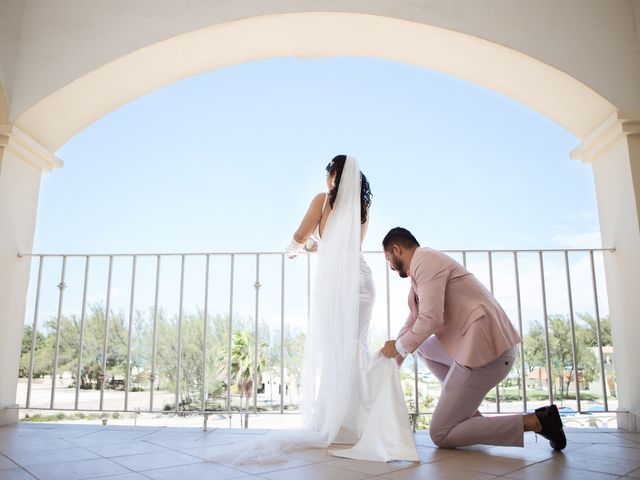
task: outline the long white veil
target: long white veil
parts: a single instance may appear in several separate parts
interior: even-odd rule
[[[361,178],[358,162],[352,157],[347,157],[342,172],[334,205],[325,226],[319,246],[312,300],[312,312],[306,335],[303,369],[302,407],[305,429],[297,431],[272,432],[265,438],[246,443],[221,447],[207,459],[212,461],[231,460],[236,464],[253,463],[270,463],[286,460],[285,452],[293,449],[314,447],[321,448],[329,446],[336,438],[345,419],[349,402],[349,395],[354,389],[356,363],[359,305],[359,267],[361,236],[360,219],[361,211],[360,200]]]
[[[361,235],[360,221],[361,209],[360,196],[361,180],[358,162],[352,157],[347,157],[342,172],[334,205],[324,228],[322,239],[319,245],[310,323],[307,330],[303,371],[303,410],[306,426],[318,434],[320,440],[327,445],[335,440],[344,419],[349,400],[347,396],[353,389],[359,308],[359,266]]]

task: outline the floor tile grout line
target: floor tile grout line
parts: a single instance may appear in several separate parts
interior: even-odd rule
[[[87,462],[99,460],[105,460],[117,466],[124,468],[128,470],[132,473],[139,473],[132,470],[125,466],[112,461],[108,458],[102,456],[96,453],[95,453],[99,458],[77,460],[73,461],[56,462],[51,464],[45,463],[43,464],[31,465],[31,467],[35,467],[51,465],[58,465],[63,464],[78,463]],[[34,477],[39,479],[40,477],[37,476],[26,467],[24,466],[20,466],[25,470]],[[96,478],[107,478],[112,477],[115,479],[118,474],[114,474]],[[95,477],[84,477],[86,478],[76,480],[86,480]]]
[[[32,471],[25,467],[21,467],[21,468],[34,478],[40,480],[40,477],[36,475]]]
[[[94,446],[93,445],[92,446],[84,447],[83,448],[103,458],[107,459],[117,457],[126,456],[130,456],[147,453],[161,453],[159,452],[145,452],[130,454],[119,455],[115,455],[112,457],[107,457],[100,453],[90,449]],[[125,442],[125,444],[133,443],[137,443],[135,441],[133,442]],[[161,446],[153,444],[156,446],[158,446],[162,448],[166,448]],[[118,444],[112,444],[115,445],[120,445]],[[147,443],[149,442],[144,442]],[[105,445],[108,446],[110,445]],[[166,449],[169,450],[171,449]]]
[[[587,448],[594,446],[598,447],[609,446],[614,447],[617,449],[626,448],[630,448],[634,450],[640,450],[634,447],[627,447],[623,445],[605,444],[592,444],[574,449],[573,449],[565,453],[570,453],[574,455],[583,456],[589,456],[593,455],[588,453],[580,453]],[[615,457],[611,457],[618,460],[621,458]],[[639,453],[640,456],[640,452]]]
[[[512,474],[526,469],[535,465],[544,463],[553,459],[554,458],[546,458],[546,459],[538,461],[536,461],[523,467],[498,475],[498,479],[500,477],[507,477]],[[485,472],[480,472],[483,473],[487,473]]]
[[[128,470],[133,473],[138,473],[140,472],[136,472],[128,467],[124,465],[122,465],[118,463],[111,460],[112,459],[105,458],[105,460],[109,461],[109,462],[119,466]],[[116,478],[114,475],[114,479]],[[117,475],[119,475],[118,473]]]
[[[83,437],[97,433],[108,430],[108,427],[104,427],[106,428],[98,428],[97,430],[81,435],[74,437],[72,438],[83,438]]]
[[[145,440],[144,437],[167,430],[168,429],[172,427],[162,427],[157,431],[153,432],[149,432],[149,433],[136,438],[138,440]],[[195,440],[193,441],[197,441],[212,433],[218,429],[214,429],[210,431],[204,432]],[[182,433],[180,432],[169,432],[174,434],[178,433]],[[186,433],[191,433],[189,432],[183,432]],[[196,427],[194,427],[195,431]]]
[[[636,470],[632,470],[621,475],[617,474],[613,474],[607,471],[595,470],[591,470],[579,467],[573,466],[569,467],[566,467],[567,470],[571,469],[574,470],[579,470],[580,472],[595,473],[605,474],[612,475],[619,475],[620,477],[624,477],[630,473],[634,472]],[[540,463],[544,463],[552,460],[554,459],[548,459]],[[640,463],[640,459],[638,462]],[[510,474],[512,473],[514,472],[510,472]]]
[[[122,442],[122,441],[118,442],[114,442],[113,444],[128,443],[132,443],[138,441],[140,441],[142,437],[132,437],[129,441]],[[75,446],[83,448],[87,448],[88,445],[85,445],[81,443],[77,443],[72,440],[62,439],[63,440],[67,441]],[[77,438],[79,439],[91,434],[86,434],[88,435],[83,435],[78,437],[74,437],[72,438]],[[102,429],[94,433],[98,433],[106,430]],[[116,433],[123,433],[121,432],[113,431]],[[122,431],[125,432],[127,431]]]
[[[17,460],[10,457],[7,457],[14,463],[24,469],[26,469],[29,467],[35,467],[43,465],[55,465],[63,463],[73,463],[81,461],[90,460],[96,460],[94,459],[87,459],[68,461],[62,461],[50,463],[45,463],[33,464],[28,466],[18,462]],[[90,454],[98,455],[90,451],[82,447],[75,446],[68,448],[80,448],[89,451]],[[64,450],[66,449],[52,449],[49,451],[55,451]],[[37,452],[32,452],[35,453]]]
[[[111,458],[116,458],[114,457],[106,457],[96,452],[90,450],[88,450],[97,455],[101,458],[124,468],[134,473],[140,473],[135,471],[134,471],[128,467],[120,464],[111,460]],[[145,453],[140,453],[142,454],[125,455],[121,455],[126,457],[129,456],[141,455]],[[162,453],[160,452],[148,452],[151,453]],[[136,443],[137,439],[136,441],[130,443]]]

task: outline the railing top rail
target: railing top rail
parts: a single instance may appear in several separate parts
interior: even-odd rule
[[[285,414],[286,403],[292,406],[299,402],[299,392],[295,378],[290,376],[290,371],[285,377],[285,345],[289,342],[296,342],[299,337],[295,331],[288,333],[289,322],[285,307],[288,302],[284,291],[288,289],[285,277],[286,253],[281,251],[237,251],[233,252],[184,252],[92,253],[18,253],[18,257],[33,259],[28,261],[38,265],[35,292],[35,298],[31,328],[31,340],[26,401],[20,408],[50,410],[135,412],[133,411],[159,412],[166,393],[173,399],[173,406],[169,403],[173,412],[187,411],[195,405],[194,413],[208,412],[208,408],[214,408],[215,412],[230,416],[242,411],[242,396],[240,396],[240,409],[237,409],[238,395],[232,395],[232,387],[237,381],[232,374],[232,367],[235,347],[232,332],[249,329],[253,332],[253,340],[246,340],[247,358],[253,366],[252,378],[253,390],[246,395],[247,408],[246,413],[257,414],[259,405],[275,407],[271,414]],[[569,365],[566,361],[561,363],[562,369],[559,374],[552,367],[556,362],[559,353],[550,347],[550,318],[548,306],[557,304],[555,283],[546,283],[559,275],[565,277],[569,314],[568,320],[570,343],[569,354],[571,371],[576,372],[579,367],[578,339],[576,337],[576,322],[573,299],[581,298],[572,291],[579,286],[584,290],[592,290],[595,312],[595,338],[598,350],[596,360],[599,364],[601,396],[595,396],[596,402],[604,401],[604,411],[613,412],[608,402],[607,370],[605,370],[605,356],[603,351],[602,328],[604,317],[601,318],[598,300],[599,296],[594,252],[602,252],[598,259],[604,256],[604,252],[615,252],[615,248],[558,248],[512,249],[498,248],[496,249],[448,249],[443,251],[462,259],[463,265],[479,260],[488,266],[488,288],[493,294],[494,288],[494,276],[498,276],[497,260],[511,260],[505,264],[513,264],[513,278],[515,282],[515,300],[512,294],[503,292],[517,309],[519,330],[523,339],[532,332],[524,332],[522,323],[532,318],[538,318],[541,309],[543,317],[543,330],[541,334],[536,333],[543,346],[543,359],[537,359],[533,364],[528,358],[523,344],[519,346],[521,366],[518,372],[514,372],[519,378],[517,387],[522,403],[522,411],[527,412],[528,392],[534,391],[543,394],[551,404],[555,397],[566,399],[569,392],[569,384],[564,388],[564,381],[560,382],[560,396],[555,393],[554,378],[563,378]],[[272,339],[277,334],[270,316],[266,325],[265,333],[261,333],[260,319],[266,302],[271,313],[277,306],[277,297],[273,297],[273,304],[269,305],[270,300],[262,300],[260,289],[262,281],[267,282],[267,278],[276,278],[280,276],[280,375],[278,380],[277,374],[265,381],[263,394],[259,392],[258,361],[261,338]],[[223,336],[211,336],[206,326],[211,322],[208,302],[210,289],[209,278],[210,260],[215,259],[229,265],[228,278],[229,307],[227,319],[220,317],[226,330]],[[58,300],[56,329],[45,331],[47,338],[55,338],[55,344],[48,342],[46,348],[55,347],[52,363],[39,368],[47,374],[52,373],[51,391],[44,391],[49,396],[48,407],[42,408],[41,391],[32,393],[36,354],[38,326],[55,306],[53,301],[57,295]],[[201,301],[204,300],[204,314],[198,317],[196,323],[202,327],[202,340],[189,340],[190,335],[183,335],[184,322],[185,260],[205,265],[205,276],[198,281],[204,281],[204,290],[193,289],[196,296],[204,295],[200,299],[192,297],[188,300],[189,308],[195,307],[200,309]],[[172,322],[169,318],[164,319],[160,313],[162,306],[160,290],[162,272],[167,271],[160,268],[167,260],[170,264],[181,259],[177,322],[177,330],[161,328],[164,322]],[[111,313],[112,286],[114,261],[124,261],[122,274],[126,274],[129,267],[131,276],[128,320],[125,314],[118,316]],[[99,359],[99,374],[95,386],[100,389],[99,410],[91,409],[96,406],[91,403],[89,398],[84,398],[80,393],[82,382],[83,354]],[[106,275],[106,291],[104,295],[96,298],[106,298],[105,307],[100,306],[100,312],[90,318],[86,313],[90,268],[96,261],[100,264],[108,262],[108,273],[101,267],[93,275],[93,281],[97,279],[99,288],[103,288],[99,279]],[[63,312],[72,315],[77,311],[80,289],[82,285],[82,311],[80,321],[79,349],[60,345]],[[75,401],[70,402],[60,395],[56,405],[56,388],[67,388],[55,380],[59,372],[65,371],[76,370]],[[216,386],[213,390],[213,403],[210,404],[211,391],[208,387],[207,378],[208,362],[212,361],[211,351],[221,352],[225,350],[226,364],[216,377]],[[297,262],[305,269],[293,272],[292,279],[299,280],[306,276],[306,291],[307,321],[311,314],[311,256],[306,255]],[[115,405],[106,395],[107,390],[118,390],[120,383],[107,384],[108,375],[114,380],[119,371],[129,372],[125,375],[124,398],[124,409],[109,410]],[[587,260],[591,271],[591,285],[571,281],[571,261],[579,258]],[[413,369],[413,405],[411,414],[414,427],[418,416],[430,413],[420,409],[419,402],[421,391],[418,365],[414,357]],[[246,289],[251,283],[255,289],[254,314],[246,319],[251,322],[243,326],[243,322],[237,322],[238,310],[242,312],[246,303]],[[576,407],[578,412],[583,413],[586,400],[582,403],[580,385],[590,385],[597,380],[596,372],[590,377],[579,378],[577,373],[572,380],[576,394]],[[386,287],[386,317],[387,339],[391,334],[391,293],[389,268],[384,268],[383,276]],[[541,297],[532,299],[536,304],[523,321],[523,298],[530,293],[529,285],[535,286],[539,280]],[[143,359],[139,363],[136,374],[132,368],[131,359],[132,343],[137,338],[145,338],[143,349]],[[73,276],[78,288],[69,291],[73,306],[64,307],[63,302],[66,287],[65,278],[66,269],[72,264]],[[252,276],[249,284],[245,274],[241,273],[239,281],[235,276],[237,262],[239,258],[255,265],[255,284]],[[124,348],[126,343],[126,364],[122,357],[114,369],[106,364],[109,348]],[[500,392],[506,392],[501,387],[495,386],[495,402],[496,410],[486,413],[501,413],[501,404],[517,404],[519,400],[500,396]],[[304,319],[300,309],[304,305],[305,297],[299,291],[288,292],[295,295],[297,303],[293,311],[292,325]],[[547,379],[544,383],[540,373],[537,383],[528,386],[529,376],[526,365],[538,367],[539,371],[546,368]],[[134,311],[136,305],[149,309],[142,320],[144,325],[136,334],[132,329],[132,325],[136,325]],[[86,341],[88,333],[83,330],[90,321],[99,326],[99,330],[103,334],[92,335],[97,339],[94,346]],[[183,345],[204,345],[201,355],[196,355],[196,360],[184,355]],[[287,361],[287,369],[292,368],[296,376],[300,372],[302,357],[292,354]],[[120,330],[128,329],[128,335],[125,340],[123,335],[109,335],[110,325],[115,325],[121,325]],[[225,290],[223,285],[221,298],[217,296],[215,310],[220,311],[226,310]],[[159,355],[160,345],[170,341],[171,351],[168,358],[161,359]],[[520,279],[528,277],[528,273],[537,271],[538,278],[521,289]],[[564,269],[551,268],[545,274],[545,263],[550,264],[561,259],[564,264]],[[144,263],[157,264],[155,269],[136,270],[140,265],[139,256]],[[261,270],[261,264],[270,263],[273,259],[280,268]],[[133,390],[133,386],[139,387],[135,391],[145,392],[140,397],[132,398],[130,403],[129,392]],[[362,252],[380,259],[383,250],[366,250]],[[239,282],[244,293],[234,299],[234,287]],[[76,358],[76,362],[57,364],[64,356]],[[146,284],[142,296],[136,296],[136,285]],[[169,295],[176,295],[177,286],[173,285],[163,292],[170,291]],[[125,276],[120,276],[118,283],[122,289],[126,287]],[[149,301],[153,292],[153,310],[142,305]],[[274,403],[274,387],[280,398],[280,404]],[[132,409],[131,402],[138,406],[145,404],[144,410]],[[49,305],[41,312],[40,298],[46,296],[43,305]],[[174,269],[169,268],[165,276],[177,274]],[[589,275],[585,273],[583,261],[581,275],[586,280]],[[249,408],[249,398],[253,396],[253,409]],[[80,277],[81,267],[84,271],[84,285]],[[226,281],[221,277],[216,277],[221,286]],[[270,401],[267,397],[266,388],[268,382]],[[47,267],[43,270],[43,265],[49,265],[51,272],[47,271]],[[598,264],[598,275],[602,269],[602,265]],[[501,274],[511,275],[511,272],[502,271]],[[91,386],[94,378],[86,380]],[[161,384],[164,388],[162,395],[156,392],[161,391]],[[424,389],[428,380],[423,378]],[[211,338],[213,343],[207,343],[207,338]],[[47,272],[43,283],[43,271]],[[200,372],[199,376],[193,374],[196,370]],[[520,271],[528,272],[521,277]],[[271,291],[266,298],[273,296]],[[245,426],[248,417],[244,416]],[[257,394],[261,395],[259,404]],[[299,287],[305,287],[301,281]],[[197,364],[197,359],[201,359],[201,363]],[[268,368],[274,368],[276,362]],[[250,352],[253,347],[253,356]]]
[[[183,252],[151,253],[147,252],[137,253],[23,253],[21,252],[17,253],[17,257],[118,257],[131,257],[135,256],[139,257],[174,256],[225,256],[234,255],[238,256],[249,255],[282,255],[286,253],[282,251],[244,251],[242,252]],[[586,248],[522,249],[445,249],[440,251],[448,253],[541,253],[588,252],[616,252],[616,247],[610,247],[606,248]],[[368,250],[361,252],[365,254],[382,254],[383,250]],[[302,255],[308,252],[301,252]]]

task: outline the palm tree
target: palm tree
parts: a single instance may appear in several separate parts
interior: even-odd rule
[[[231,353],[231,374],[232,382],[235,384],[240,395],[240,407],[242,410],[242,401],[245,397],[246,408],[249,409],[249,399],[253,393],[254,385],[254,362],[253,335],[245,331],[240,332],[236,332],[234,336]],[[261,377],[265,364],[265,355],[267,344],[262,341],[259,346],[259,350],[257,368],[257,375],[258,383],[261,383]],[[226,370],[226,365],[223,363],[226,358],[226,352],[220,356],[220,364],[224,365],[223,369]]]

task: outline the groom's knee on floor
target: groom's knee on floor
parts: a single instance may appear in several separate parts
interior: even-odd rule
[[[432,424],[429,431],[431,439],[436,446],[440,448],[454,448],[454,446],[449,443],[447,439],[452,427],[441,427]]]

